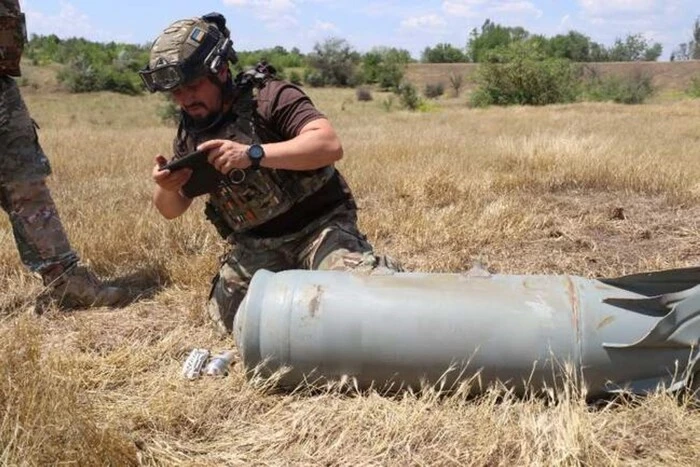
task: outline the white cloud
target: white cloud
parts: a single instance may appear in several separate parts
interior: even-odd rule
[[[660,6],[664,3],[657,0],[578,0],[584,12],[592,16],[598,16],[619,13],[650,13]]]
[[[240,8],[250,9],[255,16],[265,23],[266,28],[271,29],[290,29],[298,26],[299,22],[295,14],[297,7],[294,0],[223,0],[223,4]]]
[[[491,9],[497,12],[509,14],[531,13],[538,18],[542,16],[543,12],[539,9],[530,1],[505,1],[503,2],[497,2]]]
[[[33,8],[32,2],[26,1],[22,1],[22,8],[27,18],[27,28],[29,34],[47,35],[54,34],[62,38],[79,37],[100,41],[115,40],[127,40],[128,36],[117,37],[113,34],[107,31],[97,28],[93,23],[89,16],[77,9],[74,5],[67,1],[59,1],[59,12],[55,14],[48,14]]]
[[[446,22],[443,17],[435,14],[426,15],[407,18],[401,21],[401,27],[405,29],[427,30],[431,31],[436,29],[440,29],[446,26]]]
[[[442,8],[447,14],[462,17],[472,17],[480,15],[480,7],[487,2],[484,0],[447,0],[442,2]]]
[[[536,17],[541,17],[543,13],[532,1],[522,0],[500,0],[496,1],[478,0],[446,0],[442,2],[442,10],[447,14],[453,16],[471,18],[482,18],[495,13],[512,15],[521,14],[530,14]]]
[[[337,32],[339,31],[338,27],[333,23],[329,22],[318,21],[317,19],[313,28],[313,29],[317,31],[333,32]]]
[[[291,11],[294,10],[296,6],[294,1],[290,0],[223,0],[223,3],[230,6],[246,8],[252,8],[264,15]]]

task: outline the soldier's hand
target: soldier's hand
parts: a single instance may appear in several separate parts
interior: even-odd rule
[[[152,172],[152,180],[163,189],[167,191],[176,192],[188,181],[192,174],[192,170],[188,168],[184,168],[176,171],[162,170],[160,168],[167,163],[167,159],[161,155],[157,155],[155,159],[155,165]]]
[[[199,145],[196,149],[208,152],[208,160],[220,173],[227,174],[234,169],[243,169],[247,168],[252,164],[246,152],[249,147],[234,141],[221,139],[216,139],[207,141]]]

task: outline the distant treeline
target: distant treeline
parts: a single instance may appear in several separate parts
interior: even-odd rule
[[[472,30],[466,46],[461,48],[445,43],[425,48],[420,61],[427,63],[450,63],[465,62],[505,64],[525,55],[534,61],[564,60],[569,62],[656,61],[663,52],[660,43],[650,43],[640,34],[631,34],[608,47],[593,41],[584,34],[574,31],[549,38],[531,33],[521,27],[505,27],[487,19],[480,28]],[[296,48],[288,50],[281,46],[253,51],[238,51],[239,61],[234,68],[240,71],[264,60],[273,65],[281,76],[295,83],[313,86],[347,86],[374,85],[383,90],[397,91],[403,81],[405,65],[415,61],[408,50],[391,47],[376,47],[365,53],[358,52],[343,38],[330,38],[315,44],[311,53],[303,54]],[[130,94],[141,94],[144,89],[137,72],[148,63],[149,46],[110,42],[100,43],[78,38],[61,39],[54,35],[44,36],[32,35],[24,55],[35,64],[40,65],[52,62],[64,65],[57,78],[72,92],[86,92],[104,90]],[[672,59],[688,59],[700,56],[700,23],[696,20],[693,37],[689,42],[680,45],[673,55]]]
[[[591,62],[656,61],[664,51],[660,43],[649,43],[642,34],[630,34],[623,38],[616,39],[613,45],[608,47],[593,41],[584,34],[573,30],[565,34],[561,34],[551,37],[536,34],[532,34],[522,27],[505,27],[487,19],[479,29],[475,28],[471,31],[465,49],[444,43],[424,49],[421,60],[426,63],[488,62],[501,55],[515,43],[526,44],[547,58],[560,58],[582,63]]]
[[[281,46],[253,51],[237,51],[238,61],[234,68],[238,72],[251,67],[263,59],[275,67],[280,75],[298,84],[306,83],[312,86],[353,86],[361,84],[377,84],[384,89],[396,88],[403,77],[404,65],[414,60],[407,50],[378,47],[364,54],[357,53],[344,39],[332,38],[315,45],[311,53],[303,54],[296,48],[288,50]],[[32,35],[25,50],[25,57],[37,66],[55,62],[64,65],[58,75],[58,80],[72,92],[111,91],[128,94],[141,94],[144,89],[137,72],[148,63],[150,46],[118,43],[114,42],[105,43],[95,42],[80,38],[61,39],[54,35],[43,36]]]
[[[111,91],[127,94],[139,94],[145,91],[137,72],[148,63],[150,45],[138,45],[112,42],[106,43],[95,42],[80,38],[61,39],[54,35],[43,36],[32,35],[26,47],[24,56],[35,65],[45,65],[49,63],[58,63],[64,65],[58,75],[58,80],[72,92]],[[238,70],[252,66],[263,58],[274,64],[280,71],[286,68],[304,68],[308,59],[295,48],[290,51],[278,46],[271,49],[246,52],[238,52],[239,61]]]

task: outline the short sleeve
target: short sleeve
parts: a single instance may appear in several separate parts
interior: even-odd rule
[[[258,111],[269,126],[285,140],[291,139],[297,136],[305,125],[314,120],[326,117],[314,105],[310,98],[299,87],[284,81],[271,81],[261,90],[258,99]]]

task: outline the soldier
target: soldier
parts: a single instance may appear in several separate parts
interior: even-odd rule
[[[149,64],[139,73],[150,92],[167,92],[180,107],[182,116],[174,144],[175,160],[196,150],[206,151],[210,171],[215,168],[216,180],[209,185],[205,214],[230,245],[212,285],[207,308],[210,316],[224,332],[231,332],[235,313],[246,292],[253,273],[262,268],[275,272],[290,269],[354,269],[370,272],[379,266],[395,269],[400,267],[388,258],[375,256],[371,245],[358,229],[355,201],[345,181],[333,164],[344,155],[341,143],[331,124],[299,87],[274,77],[274,69],[264,63],[233,78],[229,67],[236,59],[225,18],[216,12],[202,17],[175,21],[155,41],[151,49]],[[167,158],[157,154],[152,174],[155,184],[154,205],[167,220],[178,217],[190,207],[193,195],[187,184],[193,173],[191,169],[161,170]]]
[[[20,60],[26,37],[25,21],[18,0],[0,0],[0,205],[8,213],[21,260],[30,270],[39,274],[47,288],[40,298],[39,303],[44,304],[46,298],[53,299],[63,308],[116,305],[126,299],[126,291],[120,288],[104,286],[89,269],[79,264],[79,257],[70,245],[45,180],[51,172],[50,164],[38,141],[35,124],[30,116],[16,84],[12,76],[20,76]]]

